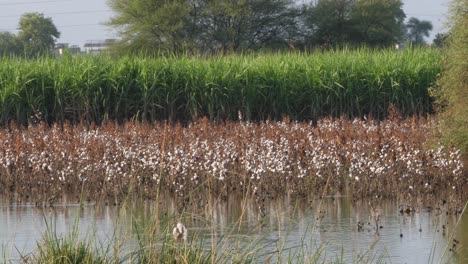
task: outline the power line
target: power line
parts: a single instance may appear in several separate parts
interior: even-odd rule
[[[87,26],[106,26],[102,24],[75,24],[73,25],[67,25],[57,26],[58,29],[66,27],[72,27]]]
[[[106,26],[102,24],[93,23],[89,23],[91,24],[79,24],[61,25],[57,25],[56,27],[59,31],[62,28],[74,27],[89,26]],[[2,28],[0,31],[5,31],[18,30],[18,28]]]
[[[0,6],[12,6],[17,5],[34,4],[48,3],[61,2],[69,2],[73,0],[47,0],[49,1],[45,1],[27,2],[18,2],[4,3],[0,3]]]
[[[438,14],[420,14],[412,13],[408,13],[405,15],[414,16],[421,16],[436,17],[443,17],[446,15]]]
[[[49,13],[45,13],[45,15],[54,15],[71,14],[80,14],[93,13],[110,12],[112,11],[108,10],[91,10],[89,11],[77,11],[63,12]],[[20,17],[22,14],[18,15],[10,15],[0,16],[0,18],[13,18]]]

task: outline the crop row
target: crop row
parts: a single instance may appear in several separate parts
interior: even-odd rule
[[[124,121],[130,119],[153,121],[160,120],[173,120],[186,121],[205,116],[213,120],[235,120],[240,110],[248,120],[280,119],[287,115],[294,120],[315,120],[327,116],[361,117],[366,115],[380,119],[386,116],[388,107],[393,104],[403,116],[432,112],[432,101],[428,91],[441,69],[440,62],[441,56],[436,49],[408,49],[403,51],[362,49],[351,51],[347,50],[326,52],[242,55],[204,58],[176,57],[170,58],[83,56],[29,60],[6,58],[0,59],[0,123],[5,124],[13,120],[26,124],[31,117],[39,115],[48,122],[91,122],[100,123],[106,120]]]
[[[160,190],[170,192],[185,202],[202,200],[193,197],[210,193],[224,197],[234,193],[253,194],[261,199],[279,197],[287,194],[296,197],[309,197],[315,195],[349,192],[355,198],[382,196],[395,198],[402,197],[408,202],[423,197],[450,197],[459,202],[467,198],[467,179],[459,150],[428,145],[428,135],[437,131],[437,123],[433,120],[412,118],[403,120],[351,120],[343,119],[322,119],[315,126],[305,122],[230,122],[216,124],[205,119],[198,120],[185,127],[163,123],[148,124],[136,122],[129,122],[122,126],[110,123],[94,128],[81,125],[47,126],[43,124],[25,129],[0,130],[0,189],[22,195],[39,194],[55,199],[65,193],[80,192],[90,196],[112,199],[131,194],[149,198],[155,197]]]

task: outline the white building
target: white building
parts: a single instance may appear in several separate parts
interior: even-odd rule
[[[67,43],[57,43],[54,50],[56,55],[58,56],[62,56],[67,51],[73,55],[76,54],[80,54],[81,52],[81,48],[77,45],[71,45],[71,46]]]
[[[105,50],[109,49],[109,47],[113,45],[116,41],[116,39],[107,39],[103,40],[91,40],[85,43],[84,46],[85,52],[89,54],[96,54],[100,53]]]

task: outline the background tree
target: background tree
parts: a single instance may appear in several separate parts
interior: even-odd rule
[[[298,33],[296,26],[300,11],[291,0],[259,0],[255,1],[243,0],[209,0],[203,13],[199,27],[201,32],[200,39],[202,44],[201,48],[205,47],[209,47],[215,52],[221,51],[225,52],[230,51],[284,48],[293,41]]]
[[[295,5],[295,1],[291,0],[259,0],[255,1],[249,1],[250,7],[252,11],[249,21],[250,21],[247,33],[246,44],[248,49],[252,49],[256,50],[261,49],[279,49],[288,47],[295,42],[299,34],[298,22],[301,14],[299,7]]]
[[[172,52],[188,51],[199,52],[224,52],[266,48],[287,47],[288,42],[298,33],[296,26],[300,10],[294,5],[294,0],[176,0],[172,1],[160,0],[110,0],[109,4],[116,15],[107,24],[118,28],[121,37],[120,46],[128,50],[144,50],[149,51],[162,50]]]
[[[211,0],[207,1],[198,26],[204,30],[201,30],[200,41],[201,45],[213,51],[221,51],[226,52],[230,50],[237,51],[245,44],[244,42],[247,37],[247,33],[249,26],[249,18],[253,16],[253,11],[247,0],[236,0],[232,1],[228,0]]]
[[[407,23],[405,27],[409,30],[408,31],[407,35],[409,40],[412,44],[419,45],[425,44],[424,37],[429,37],[429,33],[433,28],[432,23],[429,21],[422,21],[414,17],[411,17]]]
[[[106,24],[116,27],[121,38],[119,48],[129,51],[177,51],[182,50],[190,45],[191,32],[194,33],[195,18],[201,1],[193,0],[176,0],[172,1],[160,0],[110,0],[108,3],[116,15]]]
[[[21,44],[18,39],[13,33],[7,32],[0,32],[0,56],[18,55],[22,53],[22,48]]]
[[[447,40],[449,37],[449,33],[439,33],[435,35],[435,37],[433,41],[433,46],[440,48],[446,46]]]
[[[18,39],[23,45],[25,54],[29,56],[36,56],[45,54],[53,50],[56,38],[58,38],[60,34],[57,29],[50,17],[44,17],[44,15],[40,13],[27,13],[22,15],[19,22],[19,28]]]
[[[402,8],[402,4],[401,0],[319,0],[309,4],[305,9],[304,16],[304,22],[307,32],[309,32],[309,44],[332,47],[347,45],[390,46],[398,42],[403,38],[404,20],[406,16]]]
[[[333,46],[340,46],[349,42],[351,31],[350,18],[351,20],[351,11],[354,4],[354,0],[319,0],[307,7],[304,13],[305,24],[311,35],[309,38],[310,44],[314,45],[318,45],[326,47]]]
[[[377,46],[390,46],[401,40],[403,36],[405,14],[402,9],[402,0],[318,0],[300,6],[293,0],[118,0],[109,0],[109,4],[116,15],[107,24],[118,28],[121,39],[118,45],[126,51],[161,51],[175,52],[188,51],[205,53],[232,52],[251,50],[313,47],[318,45],[328,47],[337,47],[351,44]]]
[[[390,46],[402,40],[402,29],[404,24],[404,20],[406,16],[402,8],[403,5],[401,0],[356,0],[353,7],[351,15],[351,23],[353,26],[352,38],[350,41],[360,44],[366,44],[370,46]]]

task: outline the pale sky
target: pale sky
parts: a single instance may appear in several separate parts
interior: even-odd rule
[[[112,16],[112,12],[108,6],[106,0],[0,0],[0,31],[8,31],[17,33],[18,22],[21,15],[27,12],[37,12],[44,13],[46,17],[51,17],[61,34],[57,42],[83,46],[84,43],[91,40],[102,40],[117,37],[113,31],[102,24]],[[407,18],[412,17],[416,17],[421,20],[427,20],[431,21],[434,27],[429,40],[430,42],[436,34],[445,31],[444,25],[446,20],[449,0],[403,0],[404,8]]]

